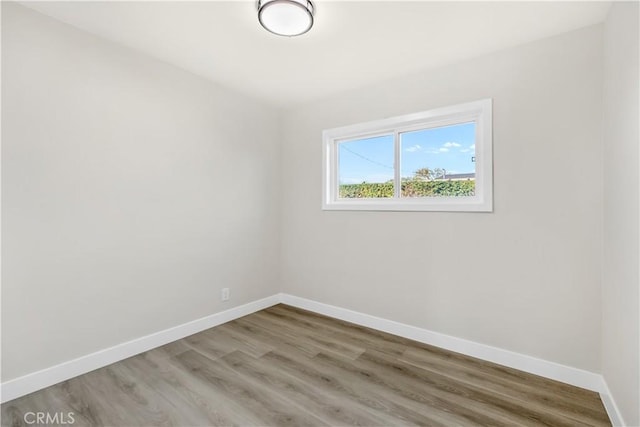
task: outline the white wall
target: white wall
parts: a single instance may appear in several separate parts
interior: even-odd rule
[[[277,187],[271,184],[278,179],[279,112],[178,69],[103,40],[12,3],[2,2],[2,243],[3,247],[2,304],[2,381],[8,380],[101,349],[273,294],[278,291],[278,233],[279,203]],[[219,296],[221,287],[231,287],[232,300],[221,304]]]
[[[602,295],[603,314],[602,323],[602,372],[626,424],[632,426],[640,426],[640,332],[639,219],[640,215],[639,204],[640,189],[638,172],[640,135],[639,126],[639,81],[640,77],[639,58],[639,6],[637,2],[616,2],[612,7],[604,27],[604,123],[603,127],[604,191],[604,257]]]
[[[285,292],[599,373],[600,369],[600,270],[602,214],[601,127],[602,103],[602,27],[595,26],[447,67],[382,83],[286,111],[283,152],[283,279]],[[494,213],[366,212],[321,211],[321,130],[490,97],[494,100]]]

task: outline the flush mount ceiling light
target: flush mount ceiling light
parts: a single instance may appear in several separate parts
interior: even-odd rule
[[[303,34],[309,31],[313,25],[315,8],[313,3],[309,0],[258,0],[257,3],[259,23],[268,31],[278,35],[291,37]]]

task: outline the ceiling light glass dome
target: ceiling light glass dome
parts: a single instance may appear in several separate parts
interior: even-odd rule
[[[315,8],[312,2],[308,0],[258,0],[257,5],[259,22],[265,29],[275,34],[288,37],[300,35],[309,31],[313,25]]]

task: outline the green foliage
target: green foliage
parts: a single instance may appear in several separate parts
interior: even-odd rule
[[[414,172],[414,179],[421,180],[431,180],[440,179],[444,177],[446,173],[445,169],[439,168],[431,168],[425,167],[419,169]]]
[[[392,181],[384,183],[373,183],[351,184],[340,185],[339,189],[340,197],[343,198],[388,198],[393,197],[394,192],[393,183]]]
[[[401,186],[402,197],[440,197],[473,196],[475,193],[475,180],[455,181],[442,181],[438,180],[426,181],[419,178],[413,178],[411,179],[403,179]],[[389,181],[384,183],[374,183],[348,184],[340,185],[339,192],[341,198],[389,198],[394,196],[393,182]]]
[[[412,179],[402,182],[401,187],[402,197],[449,197],[472,196],[475,194],[475,180],[453,181],[449,180],[439,181],[421,181]]]
[[[428,180],[433,178],[433,173],[431,169],[426,167],[416,170],[414,173],[415,178]]]

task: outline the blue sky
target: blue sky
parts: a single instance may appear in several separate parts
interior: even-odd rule
[[[475,153],[475,122],[451,126],[401,133],[401,177],[411,177],[417,169],[427,167],[431,169],[440,168],[445,169],[449,173],[464,173],[475,172],[475,164],[471,161]],[[346,184],[368,182],[385,182],[394,178],[394,148],[393,135],[342,142],[339,145],[339,183]]]

